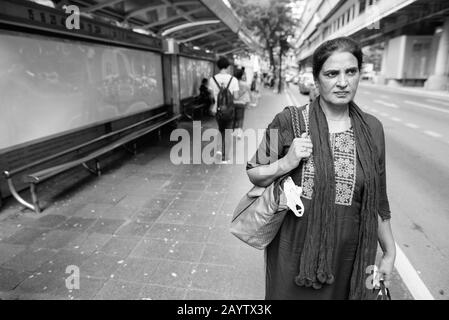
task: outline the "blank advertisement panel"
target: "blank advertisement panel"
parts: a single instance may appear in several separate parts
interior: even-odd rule
[[[77,41],[0,31],[0,149],[16,146],[16,145],[94,124],[103,122],[158,107],[163,104],[162,62],[160,54],[151,52]]]

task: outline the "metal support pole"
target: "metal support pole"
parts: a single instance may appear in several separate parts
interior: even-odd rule
[[[83,166],[84,167],[93,174],[99,175],[98,174],[97,170],[95,170],[91,168],[85,163],[82,164]]]
[[[11,193],[18,202],[24,206],[34,211],[36,211],[35,207],[31,204],[23,199],[18,193],[15,188],[11,178],[8,178],[7,181],[9,188]]]
[[[100,177],[102,173],[101,170],[100,162],[96,159],[95,158],[96,167],[96,171],[98,176]]]
[[[30,191],[32,199],[32,200],[34,207],[34,211],[38,214],[42,213],[41,212],[41,210],[39,206],[38,199],[36,191],[37,187],[35,183],[31,183],[30,186]]]

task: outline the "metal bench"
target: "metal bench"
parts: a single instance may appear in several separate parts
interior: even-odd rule
[[[44,158],[18,168],[8,171],[4,171],[4,175],[6,179],[11,193],[18,202],[37,213],[42,212],[38,202],[37,189],[37,184],[79,165],[81,165],[93,173],[99,176],[101,175],[101,168],[99,160],[100,156],[113,150],[123,145],[127,150],[136,154],[136,143],[133,144],[133,150],[129,149],[126,145],[151,132],[159,129],[159,138],[160,136],[160,128],[169,123],[178,120],[180,115],[167,117],[167,112],[163,112],[139,122],[118,130],[103,135],[99,137],[50,156]],[[70,154],[78,152],[82,149],[120,134],[124,134],[123,136],[100,148],[83,155],[78,158],[49,167],[26,175],[24,181],[29,184],[32,201],[31,203],[22,198],[17,191],[14,185],[12,178],[35,167],[44,165],[49,162]],[[88,166],[88,161],[95,161],[95,167]],[[135,129],[143,125],[147,125],[145,128]],[[157,123],[149,123],[157,119]],[[133,131],[129,133],[125,132]]]
[[[187,118],[191,120],[195,120],[195,113],[199,110],[201,114],[201,118],[204,114],[204,112],[207,107],[207,104],[203,101],[199,99],[197,98],[199,97],[191,97],[182,101],[183,113]]]

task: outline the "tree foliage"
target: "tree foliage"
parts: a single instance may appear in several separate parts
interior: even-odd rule
[[[232,6],[236,12],[242,19],[246,27],[253,32],[254,36],[256,36],[269,57],[270,65],[275,73],[278,68],[281,72],[281,66],[282,56],[286,54],[290,47],[288,39],[294,36],[294,30],[298,23],[293,17],[290,4],[293,0],[229,0]],[[277,53],[278,59],[275,58],[275,53]]]

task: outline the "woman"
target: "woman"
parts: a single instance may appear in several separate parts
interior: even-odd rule
[[[245,74],[245,68],[237,68],[234,73],[234,75],[237,79],[239,84],[239,93],[240,95],[238,99],[234,101],[235,110],[234,127],[233,125],[234,130],[234,134],[238,139],[242,139],[243,129],[242,131],[243,126],[244,116],[245,110],[248,105],[250,101],[250,88],[246,82],[244,78]]]
[[[374,266],[378,240],[383,251],[378,271],[388,288],[395,259],[395,245],[390,224],[390,211],[386,191],[384,134],[382,124],[373,116],[362,111],[353,101],[359,82],[363,56],[360,46],[349,38],[339,38],[323,43],[313,54],[313,73],[320,96],[308,107],[300,108],[302,123],[310,136],[303,134],[301,138],[293,138],[291,116],[287,108],[276,116],[267,129],[278,129],[278,146],[275,150],[268,135],[247,167],[248,176],[255,185],[266,186],[288,172],[295,183],[303,187],[302,198],[305,209],[304,217],[297,218],[292,212],[288,212],[278,233],[266,250],[266,299],[373,299],[373,291],[368,288],[370,266]],[[262,156],[271,150],[269,160]]]

